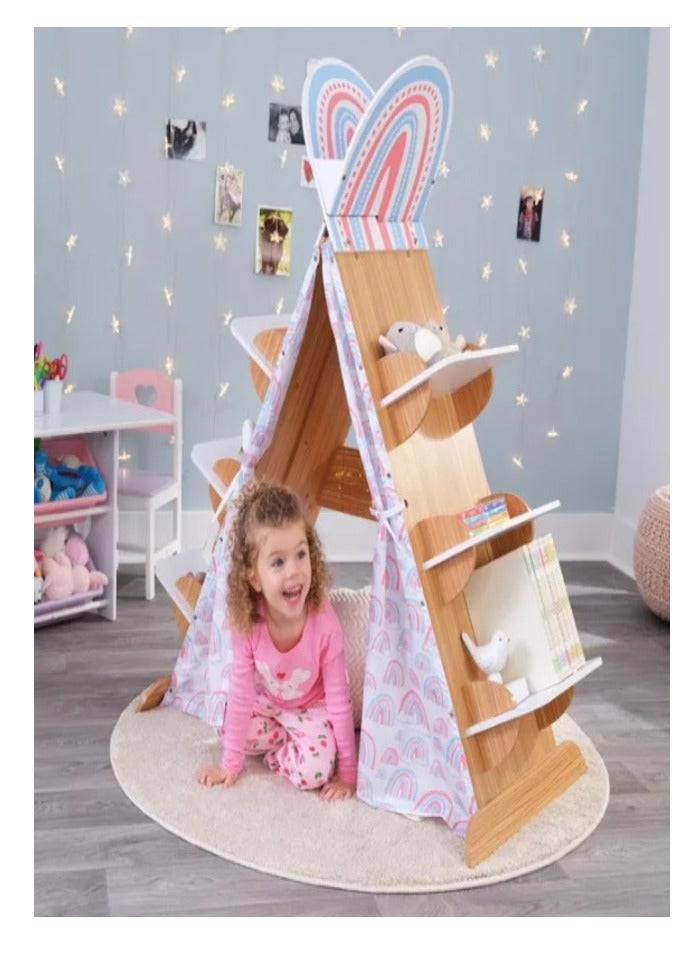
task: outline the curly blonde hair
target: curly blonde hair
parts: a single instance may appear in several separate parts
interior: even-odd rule
[[[227,579],[227,610],[234,629],[243,634],[249,634],[260,619],[258,608],[259,595],[249,581],[258,555],[257,532],[260,528],[282,527],[297,522],[303,523],[308,541],[311,570],[311,582],[308,598],[309,605],[315,610],[319,610],[331,581],[318,536],[304,514],[298,496],[287,487],[254,480],[243,488],[236,500],[235,513],[228,537],[228,555],[230,563]]]

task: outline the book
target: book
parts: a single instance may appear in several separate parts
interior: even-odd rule
[[[547,536],[520,547],[474,570],[464,590],[475,641],[480,644],[487,643],[496,629],[501,629],[511,638],[507,661],[501,675],[505,683],[524,677],[531,693],[549,687],[562,680],[585,661],[552,538]]]
[[[469,531],[469,535],[473,536],[509,519],[509,515],[504,497],[498,497],[475,504],[461,512],[459,515]]]

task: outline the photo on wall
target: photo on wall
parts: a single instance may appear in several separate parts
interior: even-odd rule
[[[539,242],[543,209],[544,189],[536,186],[523,186],[520,191],[517,219],[516,235],[518,239],[534,241]]]
[[[169,159],[203,160],[206,156],[206,121],[175,119],[168,119],[165,132],[166,146],[166,154]]]
[[[256,269],[256,274],[290,276],[292,225],[293,213],[291,209],[280,209],[273,207],[259,206],[257,218],[258,222],[256,246]]]
[[[281,144],[305,144],[302,122],[302,114],[300,106],[270,103],[269,107],[268,128],[268,137],[269,141]]]
[[[242,226],[243,171],[227,164],[217,167],[216,174],[214,220],[217,225]]]

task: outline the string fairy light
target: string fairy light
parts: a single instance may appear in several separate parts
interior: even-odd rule
[[[218,397],[222,399],[228,391],[230,387],[230,382],[226,381],[219,384],[218,391]]]
[[[511,459],[514,465],[519,469],[524,471],[524,465],[522,457],[518,455],[514,455]]]
[[[520,257],[518,259],[518,266],[522,274],[526,276],[528,273],[528,263],[524,258]]]
[[[531,339],[531,329],[529,326],[521,325],[517,333],[517,337],[518,337],[523,341]]]
[[[394,31],[399,40],[400,39],[401,39],[404,32],[405,32],[406,28],[404,27],[396,27],[395,26]]]
[[[482,210],[487,211],[493,207],[494,200],[492,194],[488,194],[483,196],[480,203],[480,207]]]
[[[124,256],[127,266],[131,266],[133,258],[133,245],[128,245],[124,252]]]
[[[78,235],[72,232],[68,237],[65,244],[69,252],[73,250],[77,243],[78,239]]]
[[[168,286],[163,286],[162,290],[163,296],[168,306],[168,307],[172,307],[172,303],[174,296],[172,290],[167,287]]]
[[[590,36],[591,32],[591,28],[587,27],[584,31],[583,36],[583,45],[586,46]]]
[[[132,36],[134,31],[134,27],[126,27],[125,30],[125,38],[128,39]]]
[[[60,96],[65,97],[65,84],[63,80],[57,76],[53,80],[54,87]]]
[[[579,176],[574,170],[570,170],[565,173],[565,177],[569,182],[574,183],[578,182]]]
[[[222,252],[226,249],[228,242],[228,237],[222,232],[217,232],[214,236],[213,241],[215,247],[217,251]]]
[[[547,438],[552,439],[558,438],[560,435],[558,431],[555,427],[551,427],[546,434]]]
[[[438,228],[433,235],[433,242],[435,248],[442,248],[444,244],[444,240],[445,236]]]
[[[542,63],[546,52],[542,45],[540,43],[533,49],[533,57],[538,63]]]
[[[285,167],[288,157],[288,151],[285,147],[279,156],[280,167],[283,168]]]
[[[571,237],[567,230],[562,229],[560,233],[560,239],[561,245],[565,248],[569,248],[571,243]]]
[[[450,169],[445,160],[442,160],[438,168],[438,173],[441,177],[446,179],[449,175]]]
[[[66,311],[66,324],[69,325],[72,323],[75,313],[76,309],[75,305],[71,305]]]
[[[284,298],[282,295],[276,302],[274,306],[275,314],[278,315],[282,313],[284,302]]]
[[[233,312],[229,310],[223,313],[222,318],[222,325],[227,328],[230,324],[230,323],[233,318]]]
[[[489,142],[491,137],[492,133],[490,125],[486,122],[479,124],[479,136],[484,142]]]
[[[490,261],[482,267],[481,272],[481,280],[487,281],[491,278],[492,272],[492,267]]]
[[[283,77],[280,75],[275,74],[271,81],[271,87],[277,94],[285,90],[285,83]]]
[[[531,118],[527,120],[527,130],[529,134],[533,137],[537,135],[540,131],[538,123],[535,118]]]
[[[121,323],[118,317],[113,313],[111,317],[110,325],[113,335],[119,335],[121,328]]]
[[[488,334],[483,331],[479,333],[478,340],[478,346],[483,348],[487,345],[488,339]]]
[[[118,184],[125,188],[130,185],[132,181],[128,170],[120,170],[118,174]]]
[[[573,372],[574,368],[570,365],[566,365],[562,370],[560,376],[564,380],[568,380],[571,376]]]
[[[185,77],[187,72],[186,67],[180,65],[175,71],[175,82],[179,85],[181,85]]]
[[[523,407],[527,404],[529,400],[526,394],[523,392],[515,396],[515,401],[517,406]]]
[[[168,232],[172,232],[173,223],[173,219],[171,213],[166,213],[161,216],[161,222],[163,230]]]
[[[492,50],[488,50],[484,55],[485,67],[491,69],[495,69],[497,65],[499,58],[498,54]]]
[[[578,306],[575,297],[572,296],[565,299],[564,304],[564,312],[572,317]]]
[[[53,157],[57,168],[60,173],[64,173],[65,163],[65,157],[61,155],[57,154]]]
[[[588,98],[581,98],[576,105],[576,111],[577,115],[583,115],[585,112],[589,103]]]
[[[234,105],[236,100],[235,95],[231,92],[227,92],[224,96],[221,101],[221,105],[227,109]]]
[[[120,97],[115,97],[114,102],[112,108],[113,113],[121,119],[127,111],[127,107],[125,101]]]

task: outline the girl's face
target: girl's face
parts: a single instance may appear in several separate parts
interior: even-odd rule
[[[300,124],[298,116],[294,110],[290,114],[290,130],[293,135],[297,135],[300,130]]]
[[[250,578],[252,587],[265,598],[268,620],[275,629],[286,632],[300,630],[305,622],[306,612],[306,603],[311,583],[311,567],[309,547],[304,524],[301,520],[278,527],[261,527],[255,532],[257,552]]]

